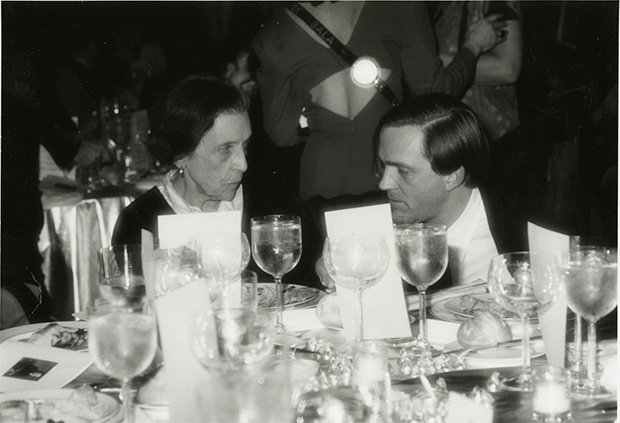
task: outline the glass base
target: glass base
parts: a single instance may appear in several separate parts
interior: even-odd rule
[[[532,422],[543,422],[545,423],[550,422],[557,423],[572,422],[571,412],[567,411],[563,413],[543,413],[534,411],[532,415]]]
[[[500,389],[502,390],[514,392],[532,392],[533,390],[534,384],[531,379],[530,375],[521,374],[517,377],[507,378],[502,378],[500,381]]]
[[[615,393],[599,385],[592,386],[585,382],[586,383],[575,384],[573,383],[571,388],[572,392],[580,396],[591,398],[611,396],[609,395],[615,395]]]

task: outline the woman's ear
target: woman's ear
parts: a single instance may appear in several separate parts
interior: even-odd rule
[[[465,181],[465,169],[461,166],[455,171],[444,176],[444,180],[447,190],[450,191],[455,189],[462,185]]]
[[[184,169],[186,166],[186,162],[184,159],[181,159],[173,161],[173,164],[179,169]]]

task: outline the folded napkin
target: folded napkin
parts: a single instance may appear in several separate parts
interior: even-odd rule
[[[470,284],[457,286],[445,289],[435,293],[427,295],[427,308],[441,302],[455,297],[459,297],[467,294],[468,295],[482,294],[486,292],[487,282],[479,279]],[[419,310],[419,294],[410,294],[405,297],[407,305],[408,311]]]
[[[283,315],[283,323],[288,332],[292,332],[305,331],[324,327],[316,315],[316,307],[312,307],[312,308],[284,310]]]

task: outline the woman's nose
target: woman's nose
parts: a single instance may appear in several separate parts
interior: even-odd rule
[[[242,148],[241,150],[236,152],[235,154],[234,165],[235,169],[241,171],[241,172],[245,172],[248,168],[247,160],[245,152]]]

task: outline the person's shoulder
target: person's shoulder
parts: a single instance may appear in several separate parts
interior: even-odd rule
[[[151,211],[156,211],[169,206],[162,194],[156,185],[149,190],[139,196],[126,207],[123,211],[131,212],[144,211],[144,212]]]

